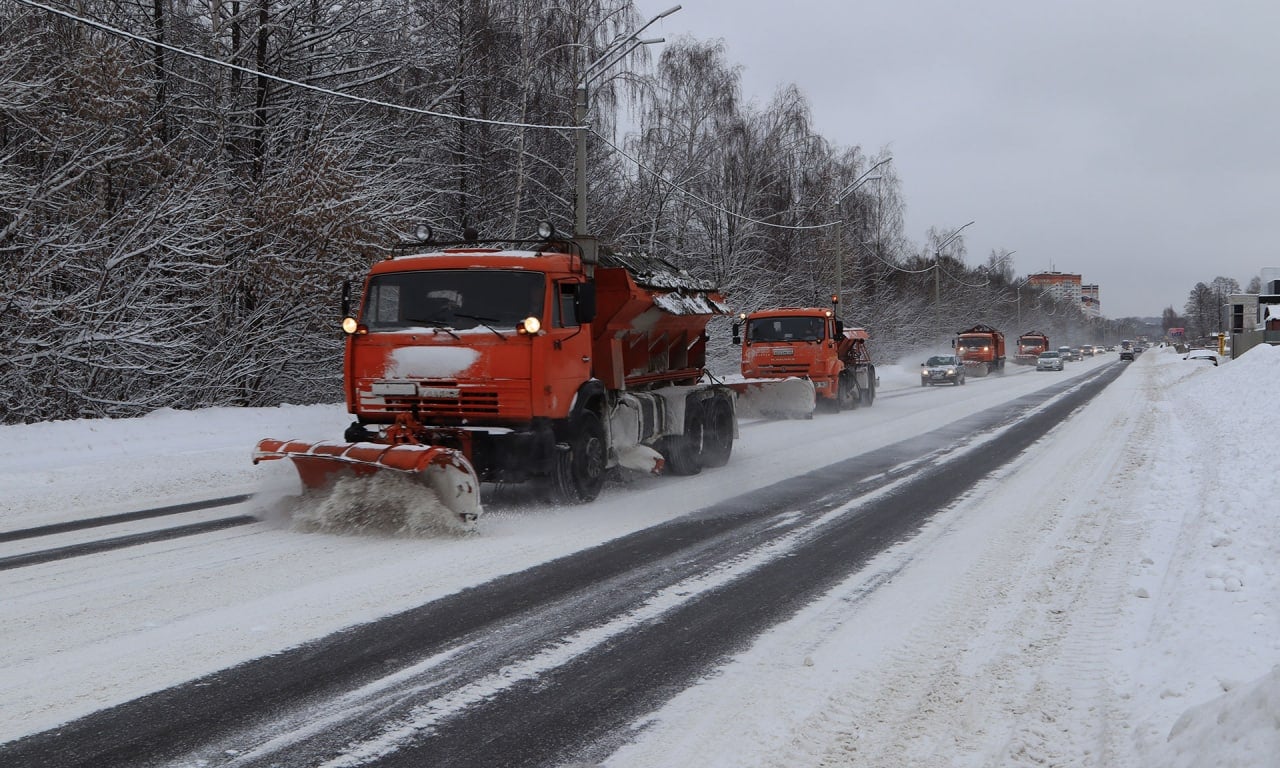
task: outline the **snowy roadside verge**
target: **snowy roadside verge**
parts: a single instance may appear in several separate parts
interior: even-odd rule
[[[668,763],[714,766],[869,765],[962,766],[1042,764],[1267,766],[1280,749],[1280,675],[1271,670],[1280,658],[1280,589],[1274,564],[1280,561],[1280,525],[1256,501],[1280,495],[1256,448],[1267,443],[1267,387],[1280,373],[1280,347],[1217,368],[1204,368],[1159,350],[1145,355],[1100,397],[1025,455],[1017,467],[988,480],[948,515],[771,633],[703,683],[683,693],[641,725],[634,742],[605,763],[612,768]],[[866,596],[866,583],[876,573],[893,573],[891,583]]]

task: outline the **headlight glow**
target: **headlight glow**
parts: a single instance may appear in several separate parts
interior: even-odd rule
[[[529,316],[522,321],[519,326],[519,331],[528,335],[536,335],[541,329],[541,324],[539,319],[533,316]]]
[[[343,318],[342,325],[343,331],[348,334],[355,334],[358,327],[357,321],[351,317]]]

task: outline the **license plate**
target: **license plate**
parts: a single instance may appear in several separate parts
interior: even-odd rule
[[[372,394],[382,396],[413,396],[417,394],[417,385],[411,382],[374,382],[371,387]]]

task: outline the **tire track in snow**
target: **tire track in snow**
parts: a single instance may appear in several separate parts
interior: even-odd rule
[[[896,653],[890,655],[892,670],[883,689],[845,694],[799,730],[834,734],[827,746],[808,760],[793,751],[768,765],[896,765],[931,766],[1037,764],[1059,762],[1065,755],[1055,753],[1075,707],[1094,708],[1098,720],[1107,721],[1108,670],[1093,663],[1099,646],[1112,640],[1119,592],[1110,584],[1106,600],[1093,600],[1090,574],[1115,568],[1098,560],[1125,556],[1138,529],[1131,525],[1112,526],[1112,542],[1097,551],[1099,535],[1093,531],[1100,519],[1116,510],[1076,510],[1068,496],[1061,495],[1051,504],[1025,510],[998,539],[985,542],[982,553],[941,600],[919,609],[932,612],[918,622]],[[945,546],[981,513],[982,494],[979,490],[941,530],[931,532],[932,546]],[[1072,473],[1082,477],[1100,467],[1126,467],[1132,459],[1120,456],[1124,441],[1116,440],[1102,458],[1076,450]],[[1022,584],[1022,562],[1044,559],[1043,548],[1053,546],[1060,571],[1047,582]],[[971,648],[968,639],[996,635],[1010,639],[991,648]],[[1103,744],[1080,747],[1105,754],[1105,725],[1085,740]],[[1054,682],[1054,676],[1081,679],[1067,691]],[[1036,468],[1013,466],[1006,473],[1035,477]],[[1083,612],[1080,627],[1062,620],[1071,610]],[[1111,427],[1119,433],[1135,428],[1125,416]],[[987,483],[986,491],[999,490],[1000,478]],[[983,701],[996,711],[982,711]]]

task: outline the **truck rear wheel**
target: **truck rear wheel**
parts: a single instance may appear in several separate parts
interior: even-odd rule
[[[732,407],[725,397],[716,397],[706,401],[704,425],[699,463],[704,467],[720,467],[727,464],[731,456],[734,437],[734,417]]]
[[[699,444],[701,443],[704,423],[701,414],[691,414],[686,422],[686,430],[684,434],[665,437],[662,452],[666,461],[666,470],[673,475],[685,476],[698,474],[702,468],[699,458]]]
[[[707,415],[704,408],[699,404],[687,402],[684,433],[664,438],[662,452],[666,462],[666,469],[670,474],[684,476],[699,474],[703,466],[704,447],[709,429]]]
[[[868,366],[867,371],[867,379],[868,383],[866,388],[862,394],[863,403],[868,406],[873,405],[876,394],[876,375],[874,366]]]
[[[603,425],[598,415],[590,411],[584,411],[572,423],[568,437],[569,450],[557,452],[551,487],[553,500],[563,503],[583,503],[592,501],[598,496],[604,484],[607,464],[607,445]]]

